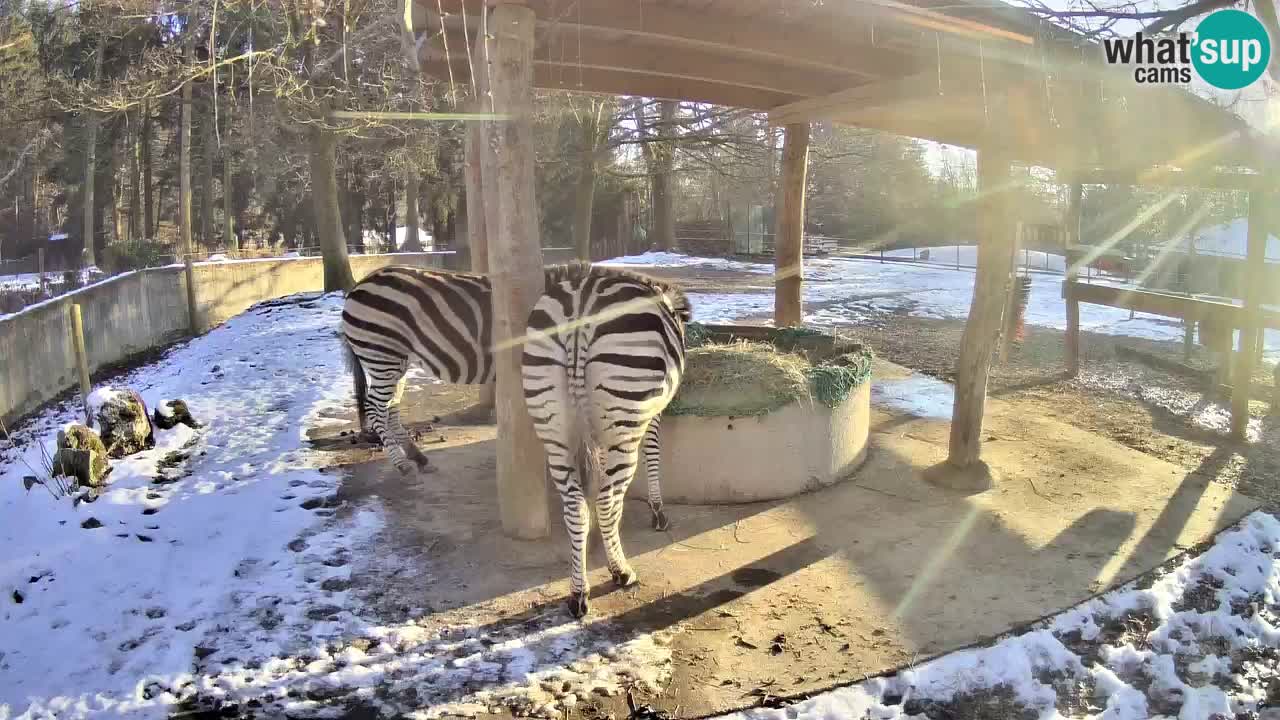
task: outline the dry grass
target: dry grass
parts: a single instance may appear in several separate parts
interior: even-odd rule
[[[689,349],[686,355],[686,368],[679,392],[666,411],[667,414],[680,415],[741,416],[766,414],[802,398],[809,397],[809,362],[803,355],[783,352],[768,343],[739,341],[728,344],[709,344]]]

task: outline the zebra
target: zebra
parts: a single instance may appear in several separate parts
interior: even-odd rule
[[[354,383],[361,435],[382,442],[400,473],[432,472],[428,459],[409,438],[398,413],[403,378],[413,358],[440,381],[455,384],[486,384],[495,379],[491,347],[492,326],[491,285],[487,276],[472,273],[437,271],[407,266],[389,266],[370,273],[352,288],[344,303],[340,332]],[[659,419],[654,419],[645,438],[645,459],[648,488],[648,501],[654,531],[666,531],[670,525],[663,506],[659,477],[660,463]],[[547,267],[545,282],[549,287],[569,271],[566,266]]]
[[[685,366],[685,325],[691,318],[690,304],[680,289],[629,271],[577,264],[553,282],[551,278],[532,311],[522,356],[522,379],[526,404],[547,454],[549,472],[560,495],[571,548],[569,612],[580,619],[587,613],[589,592],[585,571],[585,555],[591,515],[586,498],[594,488],[596,513],[611,575],[619,588],[634,584],[638,578],[625,557],[619,538],[622,500],[637,468],[639,453],[648,429],[674,396]]]

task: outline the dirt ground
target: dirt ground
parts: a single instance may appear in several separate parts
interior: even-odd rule
[[[1011,354],[1007,363],[993,366],[988,389],[991,396],[1017,401],[1039,416],[1054,418],[1176,465],[1193,474],[1233,487],[1261,501],[1268,510],[1280,512],[1280,411],[1273,412],[1270,401],[1274,395],[1272,367],[1259,367],[1253,382],[1263,390],[1255,394],[1250,410],[1260,430],[1260,440],[1246,444],[1236,443],[1221,433],[1190,422],[1189,414],[1210,400],[1229,407],[1230,398],[1209,389],[1209,382],[1148,366],[1124,350],[1133,349],[1171,362],[1184,363],[1182,344],[1082,332],[1081,377],[1073,380],[1066,376],[1063,331],[1027,326],[1025,338]],[[884,315],[869,325],[841,328],[871,346],[879,357],[942,380],[953,381],[964,322],[956,320],[939,320],[898,315]],[[646,272],[679,282],[686,290],[698,292],[772,292],[770,276],[699,268],[646,268]],[[1197,345],[1187,365],[1208,374],[1214,366],[1210,355]],[[1136,397],[1135,387],[1160,388],[1163,392]],[[767,318],[755,317],[742,322],[762,322]]]
[[[655,534],[642,503],[629,502],[623,529],[624,543],[642,582],[619,591],[610,584],[599,547],[592,548],[592,630],[621,643],[641,633],[662,633],[672,650],[672,679],[664,693],[639,699],[683,718],[765,704],[902,667],[983,640],[1074,604],[1109,586],[1155,567],[1256,507],[1252,500],[1172,465],[1028,410],[1025,400],[991,403],[986,455],[998,479],[994,490],[970,496],[926,483],[922,474],[945,457],[947,421],[873,407],[869,460],[854,476],[835,486],[786,501],[732,506],[672,506],[672,530]],[[418,385],[405,394],[406,417],[418,428],[443,415],[418,441],[438,470],[409,482],[399,478],[376,449],[352,445],[346,436],[313,435],[324,463],[345,473],[339,506],[352,508],[376,501],[391,518],[381,550],[415,558],[413,572],[381,567],[375,553],[353,552],[354,581],[367,608],[389,622],[506,628],[560,611],[567,593],[567,544],[558,521],[559,502],[552,499],[553,535],[547,542],[517,542],[502,537],[492,495],[495,427],[458,414],[476,398],[470,388]],[[568,717],[627,716],[623,697],[582,697]],[[874,371],[879,384],[919,381],[908,369],[881,361]]]

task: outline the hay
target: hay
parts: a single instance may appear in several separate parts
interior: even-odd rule
[[[702,328],[690,324],[687,335],[686,369],[679,391],[664,413],[670,415],[722,416],[756,416],[768,414],[799,400],[807,400],[831,408],[836,407],[870,378],[872,359],[870,351],[855,345],[844,354],[812,364],[810,356],[798,348],[787,350],[797,339],[821,336],[819,332],[803,329],[780,330],[779,347],[769,343],[742,340],[718,344],[710,342]]]
[[[705,344],[689,349],[686,354],[686,367],[679,392],[664,412],[669,415],[732,416],[763,415],[778,409],[808,394],[807,362],[803,356],[779,352],[773,345],[757,342],[739,341],[727,344]]]

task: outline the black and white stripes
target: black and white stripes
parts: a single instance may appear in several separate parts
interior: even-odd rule
[[[642,444],[653,423],[674,395],[684,370],[684,325],[691,313],[683,292],[649,278],[624,271],[590,266],[571,266],[563,276],[548,281],[544,294],[532,310],[523,355],[523,384],[527,407],[547,452],[548,468],[562,500],[571,547],[570,610],[579,618],[588,611],[585,557],[591,517],[586,498],[594,493],[596,512],[611,574],[619,586],[634,584],[636,577],[622,550],[618,531],[623,498],[638,466]]]
[[[491,286],[487,276],[392,265],[369,274],[350,291],[345,302],[341,327],[355,384],[356,398],[362,431],[383,443],[397,468],[405,473],[430,470],[426,456],[411,442],[398,414],[401,383],[411,361],[416,361],[441,381],[458,384],[480,384],[493,382]],[[649,500],[655,529],[666,529],[658,473],[658,422],[653,422],[646,442]],[[546,287],[552,287],[571,274],[573,266],[554,266],[546,269]]]

